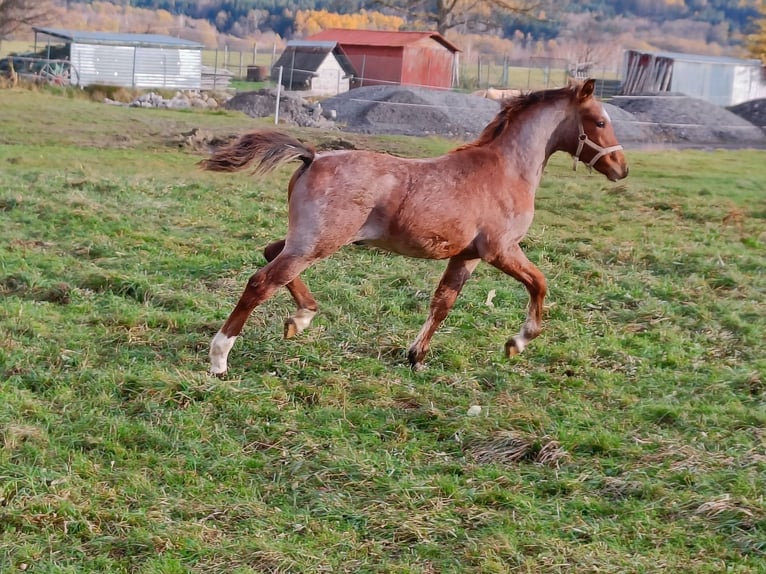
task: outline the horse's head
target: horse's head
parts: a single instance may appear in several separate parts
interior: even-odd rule
[[[577,108],[576,121],[576,126],[571,126],[571,136],[566,140],[575,142],[568,145],[566,150],[574,156],[574,170],[579,160],[590,168],[594,168],[613,182],[628,176],[628,168],[625,156],[615,134],[611,120],[602,103],[593,96],[595,80],[589,79],[583,82],[573,82],[570,87],[574,92],[575,104]]]

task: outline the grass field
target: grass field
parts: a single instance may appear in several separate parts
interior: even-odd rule
[[[281,340],[282,321],[293,305],[285,291],[254,312],[231,355],[228,379],[207,377],[207,344],[231,309],[249,275],[263,263],[261,248],[285,232],[287,168],[268,178],[202,173],[194,167],[201,155],[179,145],[178,135],[195,126],[223,136],[262,124],[235,114],[109,107],[60,93],[3,90],[0,98],[0,572],[172,574],[326,572],[383,573],[766,572],[766,195],[763,151],[630,152],[631,176],[619,185],[571,168],[569,157],[554,156],[537,197],[537,216],[524,248],[549,279],[545,331],[516,359],[503,357],[503,344],[523,321],[526,295],[519,284],[481,265],[435,338],[425,372],[411,372],[404,353],[419,329],[444,263],[412,260],[352,246],[304,273],[321,306],[312,328],[292,341]],[[358,146],[424,156],[448,150],[455,143],[437,139],[344,136]],[[336,139],[338,134],[290,130],[313,141]]]

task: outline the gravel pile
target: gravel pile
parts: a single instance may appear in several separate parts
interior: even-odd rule
[[[729,111],[757,126],[766,132],[766,99],[763,98],[741,103],[728,108]]]
[[[721,145],[729,147],[749,146],[753,145],[760,146],[766,145],[766,135],[753,124],[727,109],[702,100],[675,93],[664,93],[660,94],[645,94],[634,96],[617,96],[611,100],[613,104],[634,116],[636,125],[644,125],[650,128],[653,134],[653,141],[657,143],[702,147],[714,145]]]
[[[343,129],[359,133],[382,133],[406,135],[439,135],[469,140],[475,138],[499,111],[499,102],[451,91],[399,86],[366,86],[324,100],[322,104],[325,111],[335,110],[336,120]]]
[[[328,98],[319,103],[310,103],[294,92],[283,93],[280,105],[280,119],[304,127],[332,127],[356,133],[413,135],[437,135],[469,141],[475,139],[501,108],[499,102],[477,96],[450,91],[398,86],[366,86]],[[664,93],[616,97],[604,105],[613,122],[618,140],[628,148],[650,145],[668,145],[676,147],[766,147],[766,133],[756,126],[766,126],[766,100],[757,100],[736,106],[729,110],[704,101],[679,94]],[[273,116],[277,92],[271,88],[257,91],[240,93],[225,104],[228,109],[239,110],[253,117]]]
[[[280,96],[279,113],[281,118],[293,124],[303,127],[330,127],[332,122],[322,117],[322,106],[317,103],[311,103],[292,92],[282,92]],[[225,103],[224,108],[240,111],[251,117],[264,117],[273,116],[275,111],[277,95],[276,89],[263,89],[254,91],[239,93]]]
[[[614,105],[609,103],[605,103],[604,107],[613,124],[615,133],[619,142],[623,145],[638,144],[644,145],[649,144],[655,144],[659,142],[658,138],[651,126],[646,123],[639,121],[632,113]]]

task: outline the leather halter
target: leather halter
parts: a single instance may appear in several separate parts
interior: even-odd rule
[[[578,146],[574,157],[573,170],[576,171],[580,155],[585,145],[589,146],[597,152],[595,156],[586,164],[589,169],[592,169],[596,162],[603,157],[603,156],[613,152],[623,150],[623,146],[618,144],[604,148],[589,138],[585,132],[581,119],[578,124],[579,130]]]

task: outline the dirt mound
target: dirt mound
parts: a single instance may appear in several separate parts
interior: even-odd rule
[[[396,86],[365,86],[327,99],[322,104],[325,110],[334,110],[338,124],[345,130],[361,133],[385,133],[407,135],[439,135],[464,139],[471,139],[477,136],[483,128],[495,115],[500,108],[497,102],[474,96],[443,90]]]
[[[611,103],[633,115],[638,123],[643,122],[651,128],[656,142],[694,146],[705,146],[716,145],[735,146],[752,145],[761,146],[766,145],[766,135],[758,128],[748,121],[724,108],[702,100],[675,93],[653,93],[634,96],[618,96],[613,99]]]
[[[754,125],[759,127],[766,132],[766,98],[762,98],[741,103],[727,108],[731,112],[744,119]]]
[[[280,103],[280,119],[305,127],[334,127],[351,132],[373,134],[436,135],[464,140],[474,140],[500,109],[500,102],[472,95],[452,91],[400,86],[363,86],[317,103],[310,103],[295,93],[283,93]],[[702,100],[679,94],[664,93],[616,97],[604,105],[613,122],[618,140],[628,148],[647,145],[669,145],[679,147],[766,147],[766,135],[758,126],[766,126],[766,100],[756,100],[733,107],[731,111]],[[253,117],[273,116],[276,103],[276,89],[264,89],[239,94],[224,104],[226,108],[241,111]]]
[[[474,139],[499,111],[500,102],[474,95],[448,91],[396,86],[371,86],[356,89],[323,101],[324,110],[335,110],[338,122],[345,130],[363,133],[392,133],[408,135],[427,135],[434,134],[467,140]],[[613,121],[618,139],[625,144],[637,143],[642,144],[657,143],[657,136],[650,127],[638,121],[632,113],[606,103],[605,107]]]
[[[333,124],[322,117],[322,106],[317,103],[310,103],[299,96],[289,92],[284,92],[280,95],[279,112],[280,119],[302,127],[328,127]],[[276,89],[261,89],[259,90],[239,93],[225,103],[224,108],[240,111],[251,117],[257,118],[274,116],[276,107],[277,93]]]

